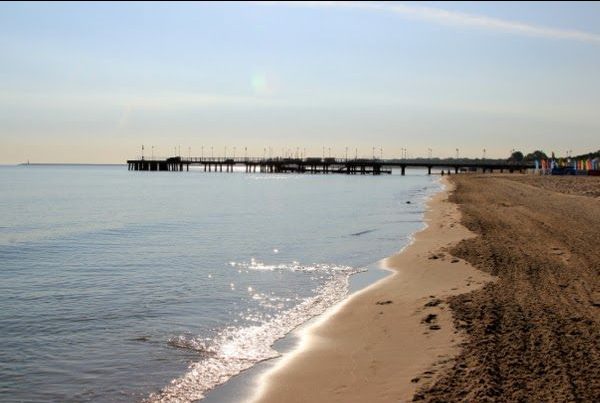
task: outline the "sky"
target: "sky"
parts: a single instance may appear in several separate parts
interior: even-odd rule
[[[508,157],[512,149],[576,154],[600,149],[600,3],[583,3],[351,2],[162,3],[4,3],[0,4],[0,164],[31,162],[120,163],[140,155],[143,144],[146,156],[194,155],[251,155],[299,153],[310,156],[346,156],[367,156],[400,157],[405,149],[408,156],[454,156],[483,157]]]

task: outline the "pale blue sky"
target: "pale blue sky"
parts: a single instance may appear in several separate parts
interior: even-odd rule
[[[479,157],[485,147],[489,156],[506,157],[511,149],[582,152],[600,149],[600,3],[392,3],[321,4],[113,3],[0,3],[0,164],[30,161],[65,162],[121,162],[138,154],[142,143],[159,155],[172,154],[175,146],[195,155],[214,146],[215,154],[248,148],[250,154],[262,155],[264,146],[275,150],[305,148],[308,154],[320,155],[323,146],[342,156],[346,147],[369,156],[373,147],[383,147],[385,157],[400,156],[403,147],[412,155],[426,155],[430,146],[437,157],[452,156],[457,146],[463,155]]]

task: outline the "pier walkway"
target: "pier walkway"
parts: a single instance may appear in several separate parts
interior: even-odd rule
[[[347,159],[325,158],[222,158],[200,157],[172,157],[164,159],[140,159],[127,161],[129,170],[140,171],[189,171],[190,166],[198,166],[206,172],[233,172],[235,166],[241,166],[248,172],[275,173],[319,173],[326,174],[330,173],[371,175],[390,174],[393,168],[399,168],[404,176],[406,168],[427,168],[429,175],[434,168],[456,173],[461,171],[478,170],[485,172],[521,172],[534,166],[532,164],[524,163],[516,163],[500,160],[492,160],[420,159]]]

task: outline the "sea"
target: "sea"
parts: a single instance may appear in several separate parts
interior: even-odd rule
[[[124,166],[46,165],[0,166],[0,402],[119,402],[194,401],[207,397],[206,401],[245,401],[249,390],[218,394],[242,372],[247,378],[257,363],[277,360],[286,350],[277,346],[295,329],[347,298],[351,293],[388,274],[381,267],[381,260],[406,246],[415,232],[424,227],[425,199],[442,187],[437,180],[420,169],[380,176],[296,174],[177,172],[131,172]]]

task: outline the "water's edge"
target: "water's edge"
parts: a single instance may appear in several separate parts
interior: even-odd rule
[[[347,296],[337,303],[327,308],[325,312],[309,319],[275,342],[272,347],[280,353],[278,357],[263,361],[257,363],[250,368],[245,370],[229,379],[224,383],[218,386],[206,393],[205,398],[201,400],[204,403],[233,402],[239,402],[248,401],[253,394],[262,375],[278,363],[284,357],[296,349],[300,346],[302,334],[303,330],[311,325],[320,318],[344,303],[355,294],[368,287],[391,275],[390,271],[381,266],[383,260],[372,265],[368,266],[366,270],[355,274],[350,277],[349,292]]]
[[[338,310],[356,295],[376,286],[380,282],[393,275],[394,271],[386,265],[386,261],[390,256],[386,256],[378,261],[367,266],[364,271],[360,271],[350,276],[348,293],[344,298],[328,308],[321,314],[313,317],[303,323],[275,342],[272,347],[281,354],[277,357],[262,361],[243,371],[207,392],[201,402],[206,403],[239,402],[251,401],[260,382],[266,373],[274,368],[284,358],[301,347],[304,330],[311,326],[316,322],[323,319],[327,320],[331,317],[331,313]],[[421,216],[422,226],[411,233],[404,244],[393,255],[400,254],[410,245],[414,242],[414,235],[424,230],[428,225],[425,218],[428,202],[435,195],[447,189],[440,180],[436,180],[436,187],[432,188],[429,193],[423,196],[418,205],[424,208]]]

